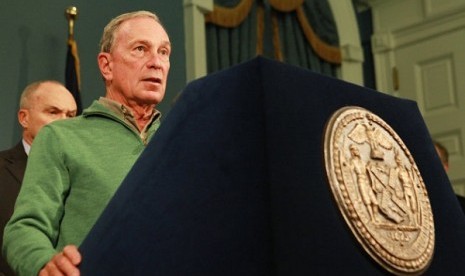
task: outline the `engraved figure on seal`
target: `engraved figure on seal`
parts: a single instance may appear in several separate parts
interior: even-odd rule
[[[349,135],[350,139],[359,144],[368,143],[370,147],[370,158],[378,160],[384,160],[384,153],[381,148],[390,149],[393,147],[387,140],[382,138],[381,132],[368,123],[364,123],[362,124],[357,124],[354,128]]]
[[[365,164],[361,158],[360,153],[358,149],[355,145],[351,144],[350,147],[350,152],[352,157],[351,162],[353,170],[355,173],[356,183],[363,202],[367,208],[369,214],[372,222],[377,222],[376,214],[378,213],[378,201],[374,193],[370,183],[367,177],[367,170]]]
[[[410,222],[412,225],[416,225],[415,217],[417,210],[417,201],[415,195],[413,180],[411,176],[411,172],[403,163],[399,152],[395,149],[395,157],[396,165],[395,170],[397,174],[398,179],[403,189],[404,197],[410,216]]]

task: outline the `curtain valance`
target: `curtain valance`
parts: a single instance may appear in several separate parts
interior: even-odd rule
[[[280,24],[279,18],[290,13],[296,18],[300,26],[302,35],[318,57],[329,63],[339,65],[341,62],[341,52],[338,46],[338,38],[332,14],[327,3],[323,4],[320,2],[327,2],[320,0],[308,1],[302,0],[215,0],[214,10],[206,15],[205,18],[206,23],[210,23],[225,28],[237,28],[247,17],[251,16],[251,12],[254,4],[258,7],[257,11],[254,15],[256,18],[256,25],[257,35],[256,48],[257,54],[263,54],[264,32],[266,16],[264,15],[266,6],[270,6],[271,16],[272,43],[274,48],[275,58],[282,61],[284,59],[283,50],[283,43],[280,33],[287,31],[280,31],[280,28],[285,28],[284,24]],[[317,24],[314,28],[313,23]]]

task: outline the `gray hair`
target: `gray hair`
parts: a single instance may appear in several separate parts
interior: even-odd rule
[[[154,19],[158,23],[163,26],[160,20],[157,15],[151,12],[142,10],[143,11],[138,11],[127,13],[122,14],[114,18],[105,26],[100,43],[100,51],[110,53],[112,49],[114,42],[114,34],[121,24],[127,20],[138,17],[148,17]]]

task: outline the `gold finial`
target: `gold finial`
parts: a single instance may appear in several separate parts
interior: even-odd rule
[[[74,21],[77,19],[78,13],[77,7],[71,6],[66,9],[65,14],[68,21],[69,29],[69,38],[72,38],[74,34]]]

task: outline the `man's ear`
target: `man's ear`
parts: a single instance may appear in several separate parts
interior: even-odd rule
[[[25,109],[20,109],[18,112],[18,120],[21,125],[23,128],[24,129],[28,128],[29,124],[29,110]]]
[[[98,62],[99,68],[101,72],[102,76],[105,80],[110,80],[112,77],[111,58],[111,54],[109,53],[102,52],[98,54]]]

